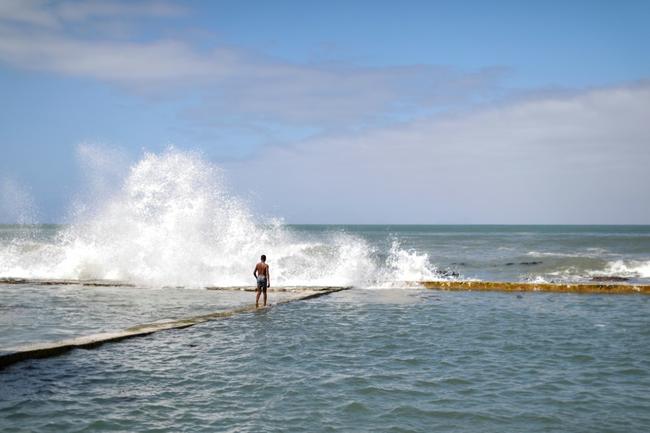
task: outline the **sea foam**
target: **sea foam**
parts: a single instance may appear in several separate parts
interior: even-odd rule
[[[636,260],[615,260],[608,263],[604,271],[592,271],[591,275],[613,275],[632,278],[650,278],[650,261]]]
[[[132,166],[119,188],[107,196],[101,196],[78,207],[84,210],[51,240],[39,241],[29,238],[19,238],[0,246],[0,277],[95,279],[115,279],[143,285],[196,287],[251,285],[253,265],[262,253],[269,256],[272,285],[330,285],[381,286],[394,281],[409,281],[436,278],[436,271],[425,254],[402,250],[395,241],[384,262],[380,262],[378,252],[364,239],[342,232],[310,236],[292,230],[276,220],[264,221],[252,214],[248,205],[226,187],[222,170],[195,154],[171,149],[160,154],[149,153]]]

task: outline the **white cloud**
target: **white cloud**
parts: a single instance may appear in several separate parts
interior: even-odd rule
[[[177,5],[161,1],[143,1],[131,2],[104,0],[79,0],[57,1],[35,0],[3,0],[0,4],[0,20],[11,23],[18,23],[47,28],[59,27],[69,21],[80,21],[96,18],[160,17],[175,17],[184,13],[185,9]]]
[[[8,2],[0,12],[0,61],[16,67],[108,82],[139,93],[158,97],[192,93],[201,95],[202,101],[186,112],[188,116],[207,125],[239,124],[262,125],[271,122],[295,125],[308,125],[324,128],[333,125],[357,125],[363,122],[385,121],[396,115],[406,115],[426,109],[475,101],[491,94],[503,72],[500,68],[494,68],[465,72],[443,66],[425,65],[386,67],[363,67],[352,65],[299,64],[253,54],[232,46],[219,46],[212,49],[198,49],[182,38],[145,40],[104,37],[83,37],[79,27],[95,28],[94,18],[99,17],[118,23],[133,16],[154,18],[168,16],[173,17],[182,12],[177,6],[160,2],[59,2],[49,3],[33,0],[26,2]]]
[[[369,121],[384,120],[399,113],[411,113],[423,108],[467,103],[488,94],[500,77],[500,69],[487,69],[474,72],[462,72],[441,66],[390,67],[378,68],[309,66],[269,63],[250,62],[244,61],[234,65],[235,73],[223,79],[223,84],[206,98],[198,112],[233,113],[237,116],[258,121],[269,119],[296,124],[354,124],[363,119]]]
[[[63,20],[79,21],[99,17],[115,17],[119,18],[144,16],[155,17],[175,17],[183,14],[186,12],[184,8],[176,4],[160,1],[135,1],[125,2],[105,0],[78,0],[74,1],[66,1],[56,5],[55,13]]]
[[[11,23],[20,23],[45,27],[54,27],[58,25],[58,19],[49,11],[45,7],[47,3],[43,0],[3,0],[0,4],[0,20]]]
[[[636,86],[598,89],[568,96],[539,98],[481,110],[463,115],[431,118],[357,135],[307,141],[297,150],[278,148],[265,152],[256,162],[230,164],[230,170],[240,188],[254,190],[262,208],[284,215],[291,221],[334,222],[505,223],[650,223],[650,127],[650,84]]]
[[[187,49],[184,44],[173,41],[162,41],[146,44],[123,42],[92,42],[41,33],[32,33],[28,36],[0,27],[0,58],[9,63],[24,68],[90,78],[132,86],[145,86],[161,85],[170,80],[214,79],[224,73],[228,66],[228,53],[225,53],[218,63],[215,59],[204,59]]]

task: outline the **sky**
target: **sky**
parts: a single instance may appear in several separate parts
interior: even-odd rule
[[[324,1],[90,1],[0,0],[0,222],[65,222],[76,196],[89,184],[88,167],[79,161],[92,148],[117,166],[106,178],[118,185],[120,170],[139,160],[145,152],[163,152],[169,148],[197,152],[224,171],[233,192],[249,203],[255,213],[295,223],[539,224],[650,224],[650,4],[646,1]]]

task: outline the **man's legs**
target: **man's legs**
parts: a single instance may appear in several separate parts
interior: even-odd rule
[[[256,308],[258,307],[260,295],[262,291],[260,287],[259,286],[256,290],[256,300],[255,304]],[[265,293],[264,302],[266,305],[266,295]]]
[[[267,289],[266,286],[263,290],[263,303],[265,307],[267,304]],[[259,298],[259,295],[258,296]]]

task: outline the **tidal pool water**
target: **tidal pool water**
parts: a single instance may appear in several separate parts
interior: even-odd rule
[[[235,290],[222,291],[214,290],[173,288],[93,287],[77,285],[51,285],[47,286],[0,284],[0,349],[27,344],[58,340],[101,332],[121,330],[134,325],[158,321],[171,320],[235,308],[254,303],[255,293]],[[287,292],[269,292],[269,302],[277,302],[291,298],[294,294]]]
[[[344,431],[367,432],[613,432],[650,431],[650,297],[532,293],[528,294],[355,289],[315,299],[286,304],[181,330],[167,331],[90,350],[75,350],[63,356],[20,363],[0,371],[0,432],[179,432],[323,432]]]
[[[0,279],[119,280],[137,287],[92,288],[77,286],[0,286],[0,355],[9,347],[122,329],[138,324],[226,310],[254,302],[252,293],[214,292],[189,288],[255,285],[251,270],[261,254],[267,254],[274,286],[345,286],[352,290],[226,318],[182,330],[166,331],[89,350],[75,350],[58,357],[22,362],[0,370],[0,432],[557,432],[650,432],[650,296],[604,296],[539,293],[452,293],[412,289],[418,282],[436,280],[527,281],[564,283],[606,281],[650,284],[650,226],[426,225],[288,225],[255,213],[226,186],[223,171],[195,153],[171,149],[159,154],[147,153],[108,194],[86,190],[70,209],[69,225],[0,225]],[[24,211],[17,202],[12,214]],[[272,303],[285,295],[271,294]]]

